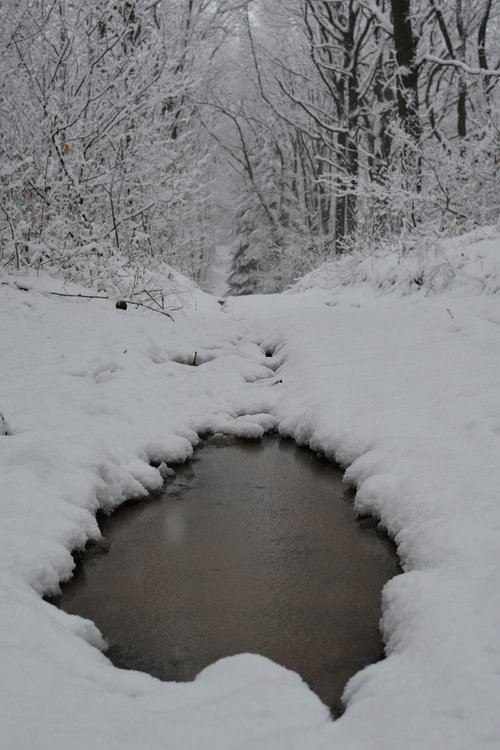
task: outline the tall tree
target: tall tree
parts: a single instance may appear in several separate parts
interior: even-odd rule
[[[393,34],[395,53],[398,66],[397,77],[397,96],[399,115],[403,129],[410,142],[409,147],[404,149],[405,161],[408,168],[414,170],[415,185],[418,191],[421,185],[420,172],[420,157],[422,130],[419,107],[419,67],[417,57],[418,37],[412,27],[411,0],[391,0],[391,7],[393,22]]]

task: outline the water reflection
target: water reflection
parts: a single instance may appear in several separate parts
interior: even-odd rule
[[[94,619],[110,645],[108,655],[117,666],[140,669],[166,680],[189,680],[217,658],[247,651],[260,653],[297,672],[334,711],[338,711],[343,688],[350,675],[381,656],[382,645],[378,629],[381,587],[399,570],[392,543],[371,528],[361,528],[352,510],[352,493],[344,487],[340,470],[290,441],[268,438],[255,444],[212,440],[198,451],[194,462],[179,469],[161,497],[122,508],[100,525],[110,545],[107,555],[87,556],[57,603],[65,610]]]

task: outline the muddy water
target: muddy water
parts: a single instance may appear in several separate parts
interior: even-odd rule
[[[179,469],[161,497],[123,507],[100,525],[110,548],[103,554],[91,549],[56,603],[65,610],[94,620],[110,645],[108,656],[116,666],[146,671],[165,680],[192,680],[201,669],[219,658],[243,652],[256,652],[298,672],[335,714],[340,711],[340,697],[347,679],[363,666],[381,658],[383,647],[378,629],[381,587],[399,570],[393,544],[372,526],[357,522],[352,506],[352,492],[344,488],[341,470],[291,442],[269,437],[260,442],[234,442],[213,439],[197,452],[193,462]]]

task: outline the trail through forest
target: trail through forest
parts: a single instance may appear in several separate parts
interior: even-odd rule
[[[1,720],[4,745],[15,750],[96,748],[249,749],[329,748],[390,750],[432,748],[479,750],[499,745],[500,644],[499,465],[500,274],[498,229],[491,227],[440,245],[430,256],[370,255],[356,265],[350,258],[321,268],[288,294],[229,299],[223,304],[186,283],[173,321],[144,308],[115,309],[113,301],[53,296],[86,291],[46,275],[2,273],[0,289],[2,312],[0,402],[1,527],[0,546],[2,700]],[[345,714],[335,721],[297,675],[257,655],[238,655],[209,666],[190,684],[163,683],[146,674],[114,669],[101,651],[102,639],[92,622],[65,614],[42,599],[72,574],[72,550],[99,536],[94,514],[160,487],[172,463],[188,459],[202,435],[220,433],[258,439],[272,429],[336,460],[346,468],[345,480],[357,488],[355,510],[377,515],[395,541],[404,572],[384,587],[381,625],[388,658],[355,674],[344,690]]]

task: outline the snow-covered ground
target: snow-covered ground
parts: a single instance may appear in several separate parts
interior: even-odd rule
[[[373,750],[480,750],[500,747],[500,271],[500,232],[492,228],[426,250],[328,265],[306,278],[290,294],[234,299],[222,304],[196,289],[188,290],[174,321],[144,309],[117,310],[111,301],[56,296],[50,292],[86,292],[46,276],[3,275],[0,279],[0,490],[0,662],[1,668],[0,745],[3,750],[145,749]],[[60,611],[40,598],[72,574],[71,550],[98,536],[94,513],[160,486],[167,465],[189,457],[201,434],[219,431],[256,437],[273,428],[340,461],[347,469],[346,479],[357,486],[358,511],[376,513],[395,539],[405,573],[388,583],[384,590],[382,623],[388,658],[359,672],[345,688],[346,713],[335,722],[298,676],[256,654],[231,657],[206,668],[193,683],[164,683],[144,674],[114,668],[98,648],[101,639],[93,624]]]
[[[227,278],[228,278],[234,252],[234,247],[230,244],[219,244],[216,248],[213,260],[206,272],[204,280],[201,285],[203,289],[212,294],[222,296],[226,294],[228,290]]]

